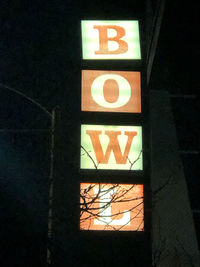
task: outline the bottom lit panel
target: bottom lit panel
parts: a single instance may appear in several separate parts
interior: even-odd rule
[[[88,183],[81,183],[80,188],[80,230],[110,230],[133,231],[144,231],[144,213],[143,190],[143,185],[133,184],[118,184]]]

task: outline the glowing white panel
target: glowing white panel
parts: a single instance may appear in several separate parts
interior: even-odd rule
[[[139,28],[138,21],[134,20],[130,21],[100,21],[85,20],[81,21],[82,35],[82,53],[83,59],[141,59],[140,45],[139,32]]]
[[[133,170],[143,170],[142,149],[142,126],[119,126],[97,125],[81,125],[81,157],[80,161],[81,165],[81,169],[110,169]]]

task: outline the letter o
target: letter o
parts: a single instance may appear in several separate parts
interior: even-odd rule
[[[99,76],[93,81],[93,82],[91,86],[91,95],[94,101],[99,105],[104,107],[105,108],[118,108],[123,106],[126,104],[127,104],[131,97],[131,87],[129,83],[125,78],[120,75],[112,74],[104,74]],[[113,103],[111,103],[105,100],[103,90],[105,81],[109,79],[111,79],[116,81],[118,85],[119,91],[119,95],[118,100]]]

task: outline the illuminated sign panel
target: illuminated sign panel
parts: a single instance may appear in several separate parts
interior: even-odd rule
[[[100,21],[85,20],[81,21],[82,35],[82,47],[83,59],[141,59],[140,46],[138,21],[134,20],[130,21]]]
[[[109,183],[80,183],[80,230],[137,231],[144,231],[144,213],[143,184],[124,184],[123,177],[117,185],[115,177],[111,175]],[[80,169],[117,170],[143,170],[143,161],[142,126],[103,125],[99,125],[81,124]],[[110,70],[91,70],[82,70],[81,83],[81,111],[92,112],[110,112],[133,113],[141,113],[141,73],[138,71]],[[103,20],[99,21],[93,20],[81,20],[82,42],[82,58],[88,60],[118,60],[141,59],[139,31],[138,21],[134,20],[127,21],[111,20]]]
[[[115,112],[120,112],[141,113],[141,87],[140,72],[126,71],[111,71],[89,70],[82,70],[82,105],[81,107],[82,111],[92,111]]]
[[[105,169],[138,170],[143,170],[142,155],[142,126],[119,126],[97,125],[81,125],[81,157],[80,161],[81,165],[81,169]]]
[[[143,185],[138,185],[134,184],[130,185],[124,184],[99,184],[81,183],[80,188],[80,230],[110,230],[133,231],[143,231],[144,225],[144,216],[143,189]]]

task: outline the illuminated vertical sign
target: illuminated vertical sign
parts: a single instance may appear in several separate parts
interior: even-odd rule
[[[137,113],[141,113],[141,83],[140,72],[126,71],[111,71],[89,70],[82,70],[82,81],[81,85],[82,97],[81,96],[82,101],[81,110],[84,111],[92,111],[115,112],[122,112]]]
[[[81,164],[81,169],[102,169],[141,170],[143,169],[142,156],[142,127],[138,126],[119,126],[97,125],[81,125],[81,153],[80,158]]]
[[[123,184],[123,178],[120,184],[114,184],[116,177],[110,177],[110,183],[80,183],[80,230],[91,230],[144,231],[144,214],[143,185],[129,184]],[[143,170],[142,133],[142,126],[102,125],[81,124],[80,169],[117,170],[127,170],[132,171],[139,170]],[[141,73],[137,71],[105,70],[91,70],[82,70],[81,77],[81,111],[88,112],[109,112],[132,113],[141,113]],[[114,60],[141,59],[138,21],[134,20],[126,21],[114,21],[102,20],[100,21],[88,20],[81,21],[82,41],[82,58],[90,60]]]
[[[144,216],[143,189],[143,185],[133,184],[102,184],[81,183],[80,188],[80,201],[81,205],[80,208],[81,212],[80,217],[80,230],[98,230],[139,231],[143,231],[144,227]]]
[[[134,20],[130,21],[106,21],[108,20],[100,21],[86,21],[81,21],[82,35],[82,53],[83,59],[141,59],[140,46],[138,21]]]

